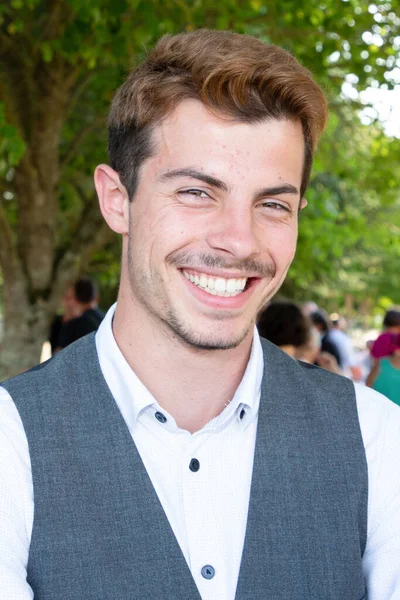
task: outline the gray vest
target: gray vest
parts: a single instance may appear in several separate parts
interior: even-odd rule
[[[100,370],[93,333],[69,347],[50,361],[3,384],[14,400],[23,422],[29,444],[34,490],[35,510],[27,577],[37,600],[200,600],[199,593],[130,434]],[[263,342],[265,363],[246,536],[235,600],[360,600],[366,596],[361,564],[366,540],[367,516],[367,467],[357,414],[353,383],[323,370],[297,363],[268,342]]]

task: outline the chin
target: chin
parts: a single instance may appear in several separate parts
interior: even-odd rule
[[[186,344],[195,349],[203,351],[208,351],[227,350],[232,349],[238,347],[243,340],[241,339],[210,339],[198,337],[197,339],[193,337],[181,338]]]
[[[215,331],[216,327],[214,326],[213,330],[208,330],[197,331],[171,315],[167,322],[168,325],[175,335],[177,339],[187,346],[198,350],[207,351],[226,350],[238,347],[248,335],[253,326],[253,322],[246,328],[236,328],[233,332],[231,327],[226,327],[224,332],[223,327],[219,327],[220,332]]]

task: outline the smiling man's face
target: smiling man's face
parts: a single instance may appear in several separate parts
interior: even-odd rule
[[[244,124],[219,118],[207,111],[199,101],[186,100],[154,130],[156,153],[142,165],[137,191],[130,206],[128,248],[126,254],[132,310],[137,309],[138,318],[147,319],[192,347],[219,349],[235,347],[252,336],[252,330],[258,311],[280,286],[293,258],[296,244],[301,181],[304,157],[304,140],[300,123],[287,120],[273,120],[255,124]]]

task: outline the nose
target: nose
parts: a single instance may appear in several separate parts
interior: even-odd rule
[[[253,212],[247,207],[231,205],[220,208],[218,214],[213,214],[213,220],[210,226],[207,238],[208,245],[215,250],[229,254],[233,258],[240,260],[259,254],[260,250],[260,245],[257,236],[257,226]]]

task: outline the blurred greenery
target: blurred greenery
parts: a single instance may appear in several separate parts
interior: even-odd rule
[[[117,285],[120,244],[106,233],[98,217],[92,181],[93,167],[106,159],[106,117],[112,93],[160,35],[203,27],[229,29],[251,34],[285,47],[313,72],[329,97],[331,112],[330,124],[317,152],[312,180],[307,194],[308,206],[301,216],[298,254],[282,292],[298,299],[313,299],[333,309],[351,295],[355,309],[361,305],[378,306],[380,296],[400,303],[397,267],[400,256],[399,180],[396,175],[399,158],[400,140],[385,136],[378,121],[362,126],[358,114],[363,107],[357,94],[368,87],[394,87],[399,69],[400,23],[397,0],[370,3],[363,0],[242,0],[105,0],[13,0],[0,4],[0,265],[4,282],[4,313],[7,321],[7,294],[13,294],[10,282],[22,277],[26,300],[20,311],[41,303],[49,314],[54,311],[66,280],[84,271],[95,275],[100,281],[107,303],[114,299]],[[342,94],[342,85],[352,83],[355,101]]]

